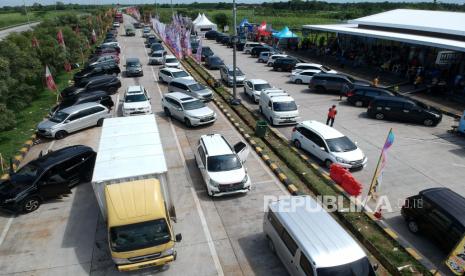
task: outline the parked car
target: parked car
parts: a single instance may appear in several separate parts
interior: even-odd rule
[[[164,52],[166,51],[162,44],[160,43],[153,43],[150,45],[151,53],[159,51],[164,51]]]
[[[143,115],[148,114],[152,114],[150,99],[148,95],[147,90],[141,85],[128,86],[128,87],[124,95],[122,102],[122,110],[123,116]]]
[[[76,96],[65,99],[58,104],[51,108],[50,113],[49,111],[49,116],[53,116],[56,112],[75,105],[91,102],[95,102],[101,104],[111,110],[114,105],[114,103],[110,95],[109,95],[104,91],[91,91],[93,92],[81,93],[76,95]]]
[[[156,35],[151,34],[149,35],[148,35],[144,43],[147,48],[150,48],[151,45],[155,43],[157,43],[161,44],[163,42],[155,36]]]
[[[150,35],[151,30],[149,29],[151,28],[145,27],[144,28],[142,33],[142,37],[146,38],[149,34]]]
[[[298,276],[309,275],[321,276],[334,275],[375,276],[376,274],[366,254],[356,240],[315,200],[309,196],[291,196],[270,203],[263,219],[263,231],[271,251],[279,257],[290,275]]]
[[[377,97],[372,100],[368,106],[367,112],[368,116],[380,120],[386,119],[402,121],[414,123],[420,123],[426,126],[435,126],[441,122],[442,118],[442,114],[440,111],[421,102],[402,97]]]
[[[148,64],[151,65],[159,65],[164,64],[165,56],[166,51],[162,51],[164,50],[160,51],[156,51],[151,53],[149,57],[149,61]]]
[[[116,62],[115,63],[119,64],[120,60],[118,56],[116,55],[106,54],[104,55],[96,56],[88,60],[84,65],[86,67],[90,67],[103,63],[108,63],[108,60],[112,60]]]
[[[271,55],[268,59],[266,63],[267,63],[267,66],[272,67],[273,67],[274,61],[279,58],[289,58],[291,57],[285,54],[275,54]]]
[[[191,44],[191,50],[192,54],[196,54],[197,52],[197,50],[199,46],[199,41],[192,41]]]
[[[205,86],[192,79],[181,78],[177,79],[174,79],[169,83],[168,88],[168,92],[181,92],[190,96],[198,99],[204,102],[212,100],[213,95],[212,91]]]
[[[195,152],[195,160],[207,187],[207,192],[209,196],[219,196],[238,193],[247,193],[251,188],[251,180],[244,165],[249,153],[249,148],[243,141],[231,146],[221,134],[209,134],[200,136],[199,143]]]
[[[336,129],[318,121],[302,121],[293,130],[291,140],[297,148],[300,148],[311,154],[320,160],[329,168],[331,164],[335,163],[343,167],[350,169],[363,168],[367,162],[367,158],[360,148],[347,137],[338,131]]]
[[[180,63],[174,55],[166,55],[164,61],[164,66],[170,68],[178,68],[180,67]]]
[[[303,70],[297,72],[291,73],[290,77],[290,81],[297,84],[303,84],[301,83],[308,84],[314,75],[319,73],[322,71],[318,70]]]
[[[213,56],[214,54],[210,47],[206,46],[203,46],[202,49],[201,56],[201,60],[203,61],[208,57]]]
[[[272,51],[265,51],[267,52],[262,52],[259,54],[258,61],[260,63],[267,63],[270,57],[271,56],[276,54],[276,52]]]
[[[166,67],[159,70],[158,77],[160,82],[163,82],[168,83],[177,78],[184,78],[193,79],[187,72],[182,69],[176,68],[170,68]]]
[[[407,224],[409,231],[415,234],[421,234],[428,238],[433,240],[445,253],[450,253],[459,242],[465,233],[465,212],[463,212],[465,205],[465,198],[457,193],[445,187],[439,187],[437,188],[430,188],[419,192],[419,194],[407,198],[401,210],[401,213]]]
[[[253,48],[258,46],[262,46],[262,44],[258,42],[246,42],[244,46],[243,52],[246,54],[250,54],[252,49]]]
[[[116,22],[113,22],[113,26],[116,27],[120,27],[120,23],[118,21],[114,21]]]
[[[269,89],[273,88],[272,87],[267,81],[260,79],[249,79],[244,82],[244,92],[254,103],[258,103],[260,98],[261,91]]]
[[[135,36],[135,31],[134,27],[130,25],[126,25],[125,28],[125,32],[126,36]]]
[[[223,60],[220,57],[216,56],[209,56],[209,57],[205,59],[205,67],[211,70],[216,69],[220,69],[224,64]]]
[[[74,145],[50,152],[28,163],[15,172],[11,171],[9,179],[0,183],[0,208],[15,212],[29,213],[35,211],[45,200],[71,193],[71,188],[79,183],[91,181],[93,168],[95,163],[96,153],[89,147],[81,145]]]
[[[120,52],[120,46],[118,42],[109,42],[107,43],[102,43],[101,45],[97,46],[97,50],[100,49],[108,48],[112,48],[116,50],[119,54]]]
[[[222,33],[218,33],[215,39],[217,43],[221,43],[221,42],[223,38],[229,36],[226,34]]]
[[[61,139],[65,137],[69,134],[92,126],[101,126],[105,118],[111,117],[110,109],[98,103],[90,102],[92,103],[83,103],[66,108],[55,113],[52,117],[45,120],[38,124],[37,129],[38,135],[49,138]]]
[[[292,97],[284,91],[280,89],[268,89],[264,90],[260,93],[259,106],[259,110],[262,115],[269,121],[271,125],[281,125],[296,124],[299,119],[300,119],[299,114],[298,107]]]
[[[292,73],[304,70],[318,70],[324,73],[330,73],[337,74],[338,72],[330,68],[320,64],[312,63],[297,63],[295,66],[293,71],[292,72]]]
[[[224,65],[220,67],[220,73],[222,81],[223,81],[229,86],[233,86],[233,76],[235,70],[236,78],[236,86],[240,86],[244,85],[245,77],[245,75],[239,68],[233,69],[232,65]]]
[[[133,27],[137,29],[143,28],[142,27],[143,25],[139,22],[137,21],[133,23]]]
[[[274,61],[272,66],[274,71],[286,71],[291,72],[294,67],[298,62],[298,60],[294,58],[290,57],[286,57],[288,58],[278,58]]]
[[[205,34],[205,38],[211,40],[216,39],[217,35],[219,34],[218,32],[214,30],[209,30],[211,31],[207,31]]]
[[[226,35],[222,37],[220,42],[222,45],[226,45],[226,46],[230,43],[231,39],[232,39],[230,35]]]
[[[216,121],[216,113],[207,106],[201,101],[184,93],[178,92],[173,92],[165,95],[162,99],[162,107],[166,115],[173,117],[178,120],[185,123],[187,127],[197,126],[212,123]]]
[[[394,93],[388,90],[380,88],[363,86],[359,87],[360,86],[354,86],[354,88],[347,92],[347,101],[353,105],[358,106],[356,107],[368,106],[368,105],[375,97],[384,96],[388,97],[391,96],[396,96]]]
[[[320,93],[332,92],[341,93],[345,84],[351,90],[355,85],[362,86],[370,86],[370,83],[363,81],[355,79],[347,75],[342,74],[324,73],[314,74],[309,84],[310,91]]]
[[[105,91],[110,94],[113,94],[117,92],[118,88],[122,87],[121,86],[121,83],[117,76],[109,75],[98,75],[100,76],[95,76],[84,79],[81,80],[76,86],[85,88],[86,91],[92,91],[101,90]]]
[[[119,53],[117,49],[112,47],[103,47],[105,48],[96,49],[96,51],[92,54],[90,58],[92,59],[93,58],[104,55],[109,55],[118,56],[119,58]],[[115,43],[113,42],[105,42],[108,43]]]
[[[118,75],[121,71],[119,67],[116,63],[109,63],[107,64],[102,64],[91,67],[84,68],[84,69],[76,73],[73,78],[74,81],[76,86],[80,86],[81,79],[82,80],[96,76],[105,75]]]
[[[144,75],[141,62],[140,61],[138,58],[127,58],[125,67],[126,67],[125,75],[128,77],[137,76],[142,76]]]
[[[117,42],[117,41],[116,37],[107,37],[109,38],[105,38],[103,42],[104,43]]]
[[[267,45],[262,45],[254,47],[253,47],[250,52],[251,56],[254,57],[258,58],[258,57],[261,52],[272,51],[273,51],[273,48]]]

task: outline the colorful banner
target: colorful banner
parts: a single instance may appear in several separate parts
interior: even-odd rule
[[[369,189],[368,196],[369,197],[370,197],[376,194],[377,190],[381,184],[382,180],[383,172],[387,162],[387,152],[388,150],[392,145],[394,141],[395,137],[393,132],[392,129],[390,129],[381,153],[371,184]]]

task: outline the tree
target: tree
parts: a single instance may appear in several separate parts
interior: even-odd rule
[[[224,13],[218,13],[214,15],[213,19],[215,22],[215,23],[219,25],[222,30],[224,27],[224,26],[228,25],[229,20],[228,16]]]
[[[15,115],[12,110],[7,109],[6,105],[2,104],[0,104],[0,131],[8,130],[12,128],[16,125],[15,116]]]

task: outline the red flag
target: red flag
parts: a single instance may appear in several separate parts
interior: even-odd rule
[[[65,59],[64,68],[66,72],[70,72],[72,68],[71,69],[71,64],[66,60]]]
[[[35,48],[39,48],[39,42],[36,37],[33,37],[32,40],[32,47]]]
[[[97,40],[96,34],[94,28],[92,31],[92,38],[91,38],[93,45]]]
[[[62,32],[62,30],[60,29],[57,34],[57,38],[58,44],[64,47],[65,49],[65,44]]]
[[[48,89],[52,91],[56,91],[57,89],[57,87],[55,83],[52,75],[51,74],[49,69],[47,65],[46,64],[45,76],[46,84]]]

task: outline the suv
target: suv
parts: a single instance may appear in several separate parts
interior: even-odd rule
[[[73,78],[75,82],[75,84],[79,86],[79,84],[81,81],[92,77],[104,75],[118,75],[121,71],[119,67],[116,63],[112,63],[108,64],[98,65],[93,67],[89,67],[80,71],[75,74]]]
[[[221,79],[229,86],[233,86],[233,77],[234,71],[232,65],[225,65],[221,66],[220,71]],[[241,86],[244,84],[245,79],[245,75],[240,69],[236,67],[235,71],[236,77],[236,85]]]
[[[260,93],[259,106],[259,110],[262,115],[267,119],[268,119],[271,125],[275,125],[296,124],[299,117],[300,119],[297,105],[295,103],[294,99],[282,90],[278,89],[268,89],[264,90]]]
[[[126,27],[125,25],[125,30],[126,36],[135,36],[135,30],[133,26],[127,25]]]
[[[363,86],[370,86],[370,83],[363,81],[357,80],[347,75],[330,73],[320,73],[314,75],[310,81],[309,86],[310,90],[319,93],[332,92],[336,92],[341,93],[344,85],[347,85],[350,89],[354,87],[354,85]]]
[[[149,61],[148,64],[151,65],[159,65],[164,63],[165,55],[166,51],[162,50],[163,51],[156,51],[151,53],[149,57]]]
[[[246,42],[244,46],[243,52],[246,54],[250,54],[252,49],[255,47],[260,46],[262,46],[262,44],[258,42]]]
[[[149,46],[152,54],[154,52],[161,51],[166,52],[166,51],[162,44],[160,43],[153,43]]]
[[[195,152],[195,160],[205,182],[207,189],[208,196],[218,196],[237,193],[245,193],[251,190],[251,181],[244,164],[249,153],[249,147],[243,142],[239,142],[232,147],[221,134],[209,134],[200,136],[199,143]]]
[[[170,68],[178,68],[180,67],[180,63],[174,55],[166,55],[164,61],[164,66]]]
[[[331,73],[335,74],[339,72],[336,71],[331,69],[330,68],[320,64],[312,63],[297,63],[292,72],[292,73],[304,70],[317,70],[326,73]]]
[[[180,79],[174,79],[169,83],[168,88],[168,92],[181,92],[205,102],[211,100],[213,96],[212,91],[205,86],[192,79],[178,78]]]
[[[272,87],[267,81],[260,79],[249,79],[244,82],[244,92],[253,102],[258,103],[259,101],[260,95],[262,90],[264,90],[272,88]]]
[[[149,35],[146,39],[146,41],[144,43],[147,48],[150,48],[151,45],[156,43],[160,44],[163,42],[154,35]]]
[[[109,54],[104,54],[102,55],[96,56],[90,59],[85,63],[85,67],[94,66],[98,65],[102,63],[106,63],[110,60],[114,60],[118,65],[120,61],[120,60],[118,56],[117,55]]]
[[[401,214],[407,223],[408,228],[412,233],[417,234],[421,233],[433,239],[447,253],[451,251],[458,243],[465,233],[465,201],[464,197],[447,188],[441,187],[439,188],[432,188],[420,191],[418,195],[412,196],[407,198],[401,210]]]
[[[76,97],[67,98],[60,103],[54,106],[50,111],[49,116],[53,116],[56,112],[69,107],[72,106],[84,103],[93,102],[99,103],[111,110],[114,104],[112,98],[104,91],[92,91],[94,92],[82,93],[75,96]]]
[[[271,47],[266,45],[258,45],[260,46],[253,47],[250,52],[251,56],[259,58],[257,57],[259,56],[261,52],[271,51],[275,50]]]
[[[39,208],[40,204],[47,199],[71,193],[71,188],[76,185],[82,182],[88,182],[91,180],[93,168],[95,163],[96,153],[89,147],[81,145],[74,145],[51,152],[36,159],[28,163],[15,172],[11,170],[9,179],[0,183],[0,208],[15,212],[22,212],[27,213],[32,212]]]
[[[271,55],[268,59],[266,63],[267,63],[267,66],[272,67],[274,63],[275,60],[279,58],[290,58],[290,56],[285,54],[277,54],[275,53]]]
[[[395,96],[395,94],[385,89],[373,87],[366,87],[362,86],[362,87],[355,86],[353,89],[347,92],[347,101],[353,105],[358,106],[356,107],[368,106],[368,105],[375,97],[384,96],[386,97]]]
[[[159,81],[162,82],[168,83],[172,81],[173,79],[178,78],[182,78],[193,79],[187,72],[181,69],[175,68],[163,68],[159,70],[158,75]]]
[[[87,91],[92,91],[101,90],[105,91],[110,94],[113,94],[117,92],[118,88],[122,87],[121,86],[121,83],[117,76],[109,75],[99,75],[101,76],[96,76],[88,78],[82,80],[78,83],[78,87],[86,88],[84,89]]]
[[[139,85],[129,86],[128,87],[124,96],[122,107],[123,116],[142,115],[148,114],[152,114],[150,99],[146,90],[143,86]]]
[[[214,30],[209,30],[211,31],[207,31],[205,34],[205,38],[211,40],[216,38],[219,33],[218,32]]]
[[[291,140],[297,148],[300,148],[308,152],[322,161],[329,168],[333,162],[345,168],[353,169],[365,167],[367,159],[363,152],[348,138],[334,128],[317,121],[303,121],[296,126],[292,131],[292,135]]]
[[[208,57],[213,56],[214,54],[210,47],[206,46],[204,46],[202,47],[201,56],[201,61],[203,61]]]
[[[298,62],[298,60],[294,58],[290,57],[283,58],[281,57],[279,58],[277,58],[272,64],[273,70],[278,71],[286,71],[291,72],[294,67]]]
[[[300,84],[305,83],[303,84],[308,84],[314,75],[319,73],[322,71],[318,70],[314,70],[310,69],[311,70],[304,70],[295,72],[293,71],[290,76],[290,81],[296,84]]]
[[[441,122],[442,118],[442,113],[438,110],[423,103],[402,97],[377,97],[372,100],[368,106],[367,112],[368,116],[379,120],[388,119],[417,123],[421,123],[427,126],[435,126]]]
[[[102,126],[105,118],[111,117],[110,109],[100,104],[92,102],[75,105],[58,111],[51,117],[38,124],[37,129],[38,135],[45,137],[58,139],[62,139],[70,133],[94,126]]]
[[[150,28],[146,27],[144,27],[143,30],[142,37],[143,37],[145,38],[149,36],[151,31]]]
[[[220,67],[224,65],[224,64],[223,60],[219,57],[215,55],[211,56],[210,56],[205,59],[205,65],[208,69],[212,70],[215,69],[219,69]]]
[[[186,94],[179,92],[174,92],[167,94],[162,98],[162,107],[166,115],[177,119],[184,122],[188,127],[195,126],[212,123],[216,121],[216,113],[208,107],[201,101]]]
[[[125,64],[126,70],[126,71],[125,75],[129,77],[134,76],[144,76],[142,66],[139,59],[137,58],[128,58],[126,61],[126,66]]]

